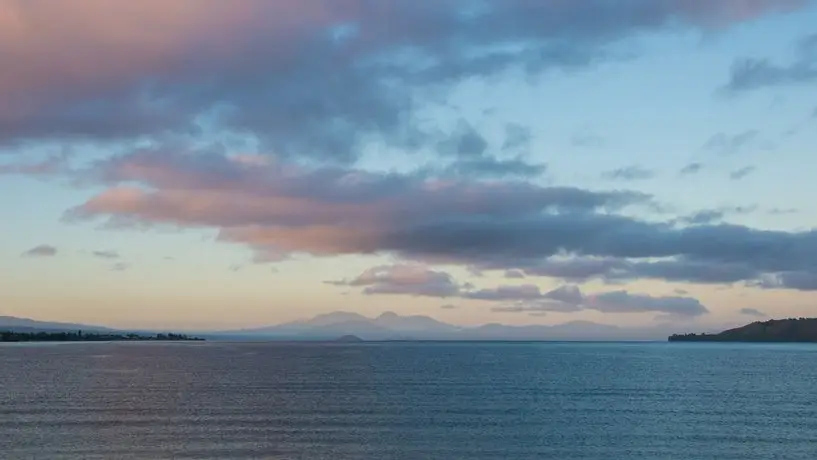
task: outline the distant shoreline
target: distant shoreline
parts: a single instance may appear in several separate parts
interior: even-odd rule
[[[791,318],[779,320],[757,321],[741,327],[727,330],[716,334],[674,334],[668,337],[668,342],[720,342],[743,343],[817,343],[817,318]]]
[[[64,343],[85,342],[132,342],[137,341],[141,342],[150,341],[204,341],[204,338],[194,337],[185,334],[167,333],[159,333],[150,335],[129,333],[125,334],[91,332],[93,333],[83,333],[82,331],[72,332],[28,332],[0,331],[0,343],[23,343],[60,342]]]

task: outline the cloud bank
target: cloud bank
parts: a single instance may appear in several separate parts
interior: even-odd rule
[[[411,0],[303,0],[296,2],[193,0],[175,0],[172,5],[160,0],[123,1],[69,0],[38,1],[8,0],[0,1],[0,61],[16,63],[0,74],[0,142],[11,143],[35,140],[109,140],[216,130],[254,136],[271,152],[348,162],[356,158],[361,140],[411,148],[437,144],[442,140],[437,128],[423,125],[418,114],[434,100],[438,90],[472,77],[487,77],[511,70],[534,75],[550,69],[579,69],[628,54],[615,47],[622,39],[678,25],[707,32],[776,12],[793,10],[808,2],[797,0],[636,0],[631,2],[544,0],[443,0],[425,3]]]
[[[67,213],[69,219],[107,218],[110,225],[148,227],[156,224],[219,229],[219,240],[253,247],[259,261],[279,259],[295,252],[323,256],[350,254],[389,254],[421,262],[455,264],[493,270],[520,270],[527,275],[579,280],[599,278],[615,282],[646,278],[685,282],[714,283],[757,282],[766,288],[773,276],[778,287],[807,290],[811,284],[801,281],[817,274],[817,230],[795,232],[773,231],[728,224],[682,225],[633,217],[633,213],[653,205],[649,195],[626,190],[594,191],[569,187],[548,187],[514,180],[441,179],[419,173],[375,173],[353,168],[329,166],[306,168],[268,158],[229,157],[211,152],[181,152],[162,150],[143,150],[102,161],[84,174],[110,187]]]

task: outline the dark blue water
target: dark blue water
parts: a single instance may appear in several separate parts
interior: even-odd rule
[[[817,346],[697,344],[395,344],[301,345],[204,343],[198,344],[122,343],[118,344],[0,345],[0,459],[230,458],[287,459],[514,459],[817,459]]]

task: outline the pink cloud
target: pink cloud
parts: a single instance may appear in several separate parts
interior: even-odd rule
[[[657,30],[677,20],[693,28],[740,21],[804,3],[794,0],[645,0],[633,2],[501,0],[487,3],[487,14],[464,19],[461,13],[467,2],[455,0],[425,1],[306,0],[292,1],[240,0],[226,2],[218,0],[6,0],[0,3],[0,62],[9,63],[0,74],[0,141],[76,138],[103,140],[195,131],[204,116],[218,129],[252,135],[277,151],[322,157],[354,158],[357,139],[374,136],[402,146],[416,146],[421,136],[411,106],[423,106],[413,89],[456,83],[464,78],[486,76],[517,66],[536,72],[552,67],[583,67],[606,55],[604,48],[612,40],[646,30]],[[492,55],[488,66],[475,50],[492,50],[507,43],[527,43],[533,52],[511,52]],[[402,59],[408,50],[425,64]]]
[[[140,151],[99,162],[83,175],[109,187],[67,213],[73,219],[107,218],[111,224],[140,226],[165,225],[218,229],[218,241],[245,245],[256,251],[256,261],[280,260],[295,252],[322,255],[386,253],[430,263],[450,263],[504,270],[521,268],[526,274],[569,278],[596,277],[620,281],[636,277],[718,283],[756,280],[761,274],[787,273],[785,280],[801,279],[817,272],[817,231],[794,232],[764,231],[733,225],[692,225],[684,227],[671,218],[668,222],[645,221],[632,217],[631,211],[653,206],[649,196],[627,191],[591,191],[568,187],[546,187],[518,181],[442,180],[424,173],[386,174],[341,167],[306,167],[282,160],[260,161],[214,153],[166,150]],[[791,282],[791,288],[802,289],[804,285]]]

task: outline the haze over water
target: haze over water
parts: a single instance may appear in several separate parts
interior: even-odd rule
[[[202,344],[143,343],[0,346],[0,449],[3,458],[90,459],[170,458],[309,459],[649,459],[809,459],[817,457],[817,365],[817,347],[810,345],[757,345],[635,343],[545,343],[241,344],[207,342]]]

